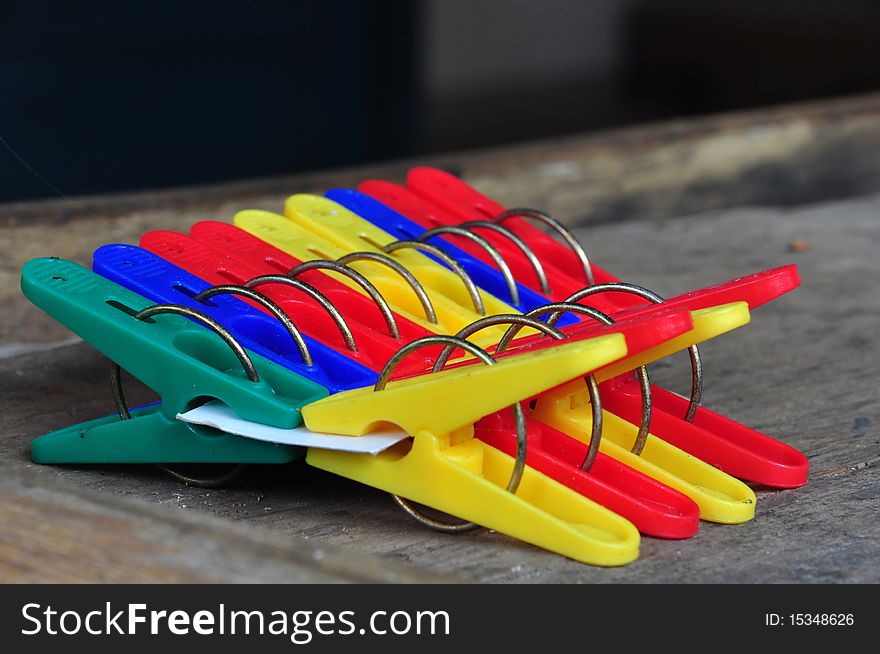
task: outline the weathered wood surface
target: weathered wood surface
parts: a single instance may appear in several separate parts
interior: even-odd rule
[[[695,539],[675,542],[643,538],[640,559],[629,567],[607,570],[580,565],[491,532],[449,537],[412,524],[383,494],[299,464],[256,470],[230,489],[208,490],[184,487],[149,467],[53,467],[32,465],[26,452],[29,440],[45,431],[112,411],[106,360],[21,301],[16,292],[19,265],[30,256],[57,255],[88,263],[91,249],[107,241],[132,242],[148,227],[184,228],[201,217],[224,217],[247,206],[278,208],[287,193],[352,182],[370,173],[397,178],[404,166],[227,186],[202,192],[184,191],[85,201],[89,216],[54,202],[0,207],[4,314],[0,321],[0,398],[0,477],[4,499],[0,504],[0,578],[8,580],[222,580],[327,581],[456,579],[529,582],[643,582],[880,581],[880,478],[880,399],[878,393],[880,302],[880,195],[808,204],[796,208],[744,207],[674,217],[693,208],[774,203],[755,169],[772,160],[787,180],[817,178],[830,198],[840,191],[805,153],[829,143],[856,154],[835,175],[851,179],[847,192],[876,191],[875,154],[858,157],[878,136],[879,100],[868,98],[854,102],[715,119],[522,147],[503,152],[446,157],[472,181],[507,204],[537,205],[581,219],[589,212],[603,219],[578,233],[595,260],[623,278],[669,294],[789,262],[799,263],[804,287],[754,312],[752,324],[705,345],[705,405],[795,445],[811,457],[811,481],[805,488],[780,492],[758,489],[757,519],[740,527],[704,524]],[[682,389],[687,376],[686,357],[653,366],[655,379]],[[603,214],[597,197],[614,198],[640,198],[631,211]],[[802,146],[785,149],[786,133],[815,130]],[[700,197],[698,179],[717,174],[714,190]],[[804,199],[796,188],[783,187],[777,195]],[[794,240],[811,244],[805,252],[788,251]],[[681,164],[691,156],[704,163],[693,170]]]
[[[3,495],[2,526],[0,533],[0,582],[24,582],[185,583],[284,583],[393,582],[438,582],[441,578],[386,563],[377,557],[362,555],[352,559],[343,549],[295,540],[293,545],[283,534],[253,529],[198,512],[182,512],[170,519],[162,504],[180,502],[180,496],[157,483],[151,503],[125,501],[116,496],[85,491],[76,486],[25,474],[7,465],[0,480],[0,491]],[[146,491],[142,480],[134,478],[142,496]]]

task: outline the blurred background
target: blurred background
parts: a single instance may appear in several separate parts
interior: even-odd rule
[[[181,2],[120,3],[116,2],[65,3],[42,0],[2,0],[0,16],[0,201],[188,185],[317,169],[556,136],[648,121],[866,92],[880,88],[880,3],[870,0],[746,0],[735,3],[688,0],[452,0]]]

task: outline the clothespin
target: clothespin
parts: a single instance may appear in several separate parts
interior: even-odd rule
[[[310,448],[307,463],[583,562],[599,565],[622,565],[637,558],[639,537],[636,527],[618,515],[544,475],[473,437],[473,425],[481,416],[584,374],[626,353],[623,336],[613,335],[591,340],[562,343],[556,347],[509,357],[487,368],[471,366],[390,382],[384,390],[347,391],[308,406],[303,414],[307,427],[315,431],[363,435],[378,425],[393,423],[414,437],[375,456]],[[520,469],[521,475],[513,493],[508,488]],[[416,393],[426,401],[414,401]]]
[[[587,285],[585,276],[573,277],[569,271],[583,269],[583,263],[572,249],[519,218],[512,216],[502,222],[495,221],[497,217],[509,211],[462,180],[440,170],[421,167],[411,170],[406,187],[379,180],[369,180],[359,185],[359,190],[393,209],[427,229],[444,225],[459,225],[475,220],[494,223],[494,229],[484,232],[482,227],[473,227],[501,251],[516,279],[556,301],[563,301]],[[800,285],[794,265],[783,267],[749,278],[733,281],[737,285],[726,289],[739,292],[735,297],[719,298],[712,304],[720,304],[735,301],[749,301],[750,310]],[[608,295],[591,297],[588,304],[610,314],[631,306],[645,305],[645,301],[634,296]],[[595,284],[621,281],[610,273],[590,262]],[[466,241],[456,241],[459,247],[487,263],[492,264],[485,252]],[[498,232],[506,232],[520,240],[520,247]],[[535,267],[535,258],[542,267],[540,276]],[[541,276],[553,281],[551,290],[549,281],[542,283]],[[524,248],[534,256],[530,259],[523,253]]]
[[[737,477],[768,486],[787,488],[803,485],[807,481],[808,461],[800,452],[772,438],[702,407],[694,413],[695,404],[653,385],[654,407],[652,427],[657,435]],[[544,260],[567,263],[565,267],[582,264],[576,252],[520,219],[515,209],[508,211],[458,178],[434,169],[418,168],[409,173],[406,189],[384,182],[368,182],[361,185],[361,189],[386,203],[390,203],[423,223],[441,221],[457,223],[478,217],[510,216],[502,223],[518,234]],[[788,265],[673,297],[663,302],[662,306],[684,306],[695,310],[730,302],[745,301],[753,309],[797,287],[800,282],[795,265]],[[616,319],[652,311],[657,307],[620,293],[598,293],[578,300],[607,312]],[[631,378],[622,377],[602,387],[609,399],[606,407],[631,421],[639,412],[638,390]],[[547,270],[555,298],[570,292],[575,296],[580,293],[576,288],[584,282],[551,265]],[[601,286],[619,281],[591,262],[590,267],[596,285]],[[512,269],[517,255],[521,260],[520,274],[528,274],[521,252],[505,252]],[[671,350],[676,344],[667,342],[666,347]]]
[[[241,347],[221,326],[209,322],[216,335],[180,315],[163,315],[174,308],[156,304],[72,262],[51,258],[29,260],[23,268],[21,284],[24,294],[34,303],[159,394],[162,403],[133,411],[127,420],[124,404],[120,415],[94,420],[43,435],[32,442],[32,458],[39,463],[283,463],[302,456],[300,449],[210,432],[177,421],[176,415],[212,398],[222,401],[244,419],[286,428],[301,424],[301,407],[328,394],[326,389],[285,368]],[[196,318],[200,315],[183,310],[184,315]]]
[[[425,241],[440,248],[460,264],[479,287],[506,301],[519,311],[524,313],[547,303],[547,298],[517,281],[505,260],[494,246],[479,235],[452,225],[439,226],[439,234],[426,237],[428,230],[366,194],[350,189],[333,189],[325,192],[325,197],[342,206],[399,240],[408,241]],[[444,236],[468,239],[474,247],[481,248],[492,261],[493,267],[452,244]],[[562,326],[578,321],[574,315],[564,314],[556,325]],[[429,252],[425,254],[441,265],[449,265]]]
[[[316,295],[291,285],[297,282],[282,279],[272,282],[270,275],[283,275],[301,263],[244,231],[228,224],[206,221],[192,225],[192,237],[170,231],[158,230],[144,234],[140,240],[141,247],[211,284],[245,284],[261,278],[270,280],[254,288],[280,306],[306,335],[373,371],[380,370],[386,361],[405,343],[431,333],[394,311],[393,315],[401,338],[394,338],[373,299],[352,289],[318,270],[304,272],[302,279],[327,302],[323,306]],[[404,363],[403,370],[417,373],[424,370],[429,361],[427,353],[421,362],[415,358]],[[345,329],[350,333],[350,339],[345,339]],[[267,313],[265,306],[255,306]]]

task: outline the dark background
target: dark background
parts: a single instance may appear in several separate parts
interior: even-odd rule
[[[292,172],[558,135],[653,120],[870,91],[880,87],[880,3],[869,0],[748,0],[734,3],[685,0],[452,0],[181,2],[120,3],[116,2],[64,3],[41,0],[0,0],[0,139],[0,201],[173,186]]]

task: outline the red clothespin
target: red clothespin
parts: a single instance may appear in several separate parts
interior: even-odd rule
[[[423,328],[395,314],[401,339],[392,338],[378,308],[370,298],[357,292],[318,270],[303,272],[302,279],[329,300],[345,320],[357,350],[351,349],[328,311],[302,290],[280,283],[266,283],[255,288],[280,306],[303,332],[374,371],[379,371],[391,356],[404,344],[429,333]],[[268,275],[283,275],[302,262],[229,224],[204,220],[193,225],[190,236],[170,231],[156,231],[145,233],[139,245],[212,284],[244,284],[256,278]],[[421,373],[429,365],[431,353],[427,348],[422,357],[412,356],[400,365],[401,372]],[[267,311],[262,305],[251,302],[257,308]]]
[[[495,216],[505,211],[503,207],[448,173],[430,168],[415,168],[409,174],[406,187],[379,180],[369,180],[359,185],[358,190],[384,203],[427,229],[446,225],[467,226],[490,242],[503,257],[517,281],[555,301],[563,301],[573,293],[587,285],[588,281],[569,272],[579,270],[581,265],[570,249],[551,238],[544,242],[545,233],[520,219],[512,219],[500,226],[520,238],[533,253],[546,277],[547,285],[542,283],[534,261],[509,236],[483,226],[467,225],[473,221],[492,222]],[[487,251],[469,240],[452,236],[444,236],[458,247],[489,265],[495,265]],[[636,298],[625,296],[621,299],[597,298],[593,306],[607,313],[642,303]],[[593,264],[592,270],[596,282],[618,281],[611,275]],[[536,245],[533,241],[537,238],[542,242]]]
[[[682,419],[687,410],[688,400],[652,385],[653,406],[652,433],[735,476],[769,486],[787,488],[803,485],[807,481],[808,461],[800,452],[768,436],[700,406],[692,422]],[[360,190],[394,206],[421,224],[434,220],[462,222],[479,218],[490,219],[505,211],[503,207],[450,174],[431,168],[416,168],[409,172],[406,189],[380,182],[366,182]],[[593,294],[581,302],[610,313],[615,319],[649,314],[659,307],[683,307],[693,310],[743,300],[753,309],[797,287],[800,282],[796,266],[791,264],[670,298],[661,305],[646,304],[639,298],[618,293]],[[512,218],[504,223],[521,236],[544,262],[553,297],[570,295],[586,285],[583,280],[573,279],[563,268],[578,270],[582,265],[572,250],[540,230],[520,219]],[[630,422],[638,419],[640,408],[638,385],[631,377],[622,376],[603,384],[607,408]],[[591,264],[596,284],[619,281],[605,270]]]
[[[461,180],[441,171],[428,168],[416,168],[410,175],[424,185],[425,180],[440,179],[451,192],[448,198],[433,194],[429,200],[411,189],[381,180],[368,180],[359,186],[360,191],[382,202],[428,229],[444,225],[455,225],[472,220],[489,220],[482,214],[491,209],[501,214],[505,209]],[[786,265],[666,299],[664,306],[681,306],[693,310],[745,300],[751,310],[800,286],[796,265]],[[481,231],[502,253],[517,280],[541,292],[534,270],[521,251],[502,235]],[[610,293],[590,297],[586,303],[617,318],[634,314],[617,312],[636,307],[635,311],[651,311],[657,307],[636,296]],[[587,285],[584,281],[576,279],[552,263],[561,259],[541,260],[549,277],[553,280],[552,292],[546,296],[555,301],[562,301]],[[527,244],[538,252],[532,240],[542,243],[544,248],[553,248],[564,260],[574,258],[572,251],[545,233],[522,221]],[[455,245],[492,265],[491,259],[481,247],[464,238]],[[620,282],[618,278],[593,264],[592,268],[597,283]]]

